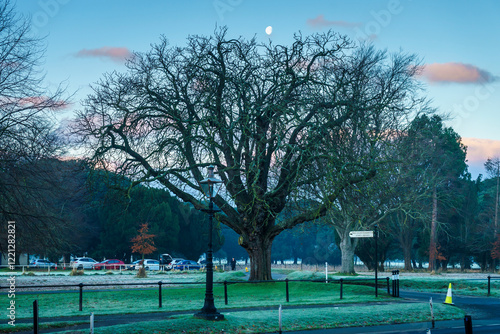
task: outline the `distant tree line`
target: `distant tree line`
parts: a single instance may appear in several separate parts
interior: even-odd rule
[[[131,248],[133,239],[137,234],[142,224],[147,224],[149,228],[149,233],[155,235],[154,242],[157,249],[152,258],[157,258],[159,254],[168,253],[174,256],[197,260],[206,250],[208,242],[208,227],[207,215],[180,201],[163,189],[140,186],[129,189],[130,181],[120,178],[115,174],[102,171],[93,171],[87,170],[87,179],[82,175],[81,180],[86,182],[79,185],[85,189],[85,195],[80,198],[73,213],[79,222],[78,229],[74,234],[81,237],[73,239],[73,243],[69,253],[80,256],[84,254],[98,258],[117,258],[129,262],[132,256],[139,259],[140,254],[133,254]],[[214,231],[214,249],[218,249],[223,242],[218,226]]]

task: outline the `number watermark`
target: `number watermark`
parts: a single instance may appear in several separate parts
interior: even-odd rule
[[[16,228],[15,221],[8,221],[7,233],[8,243],[7,255],[8,257],[8,265],[10,270],[13,271],[15,270],[15,266],[16,252],[15,254],[16,246]],[[15,297],[16,285],[16,280],[15,275],[10,275],[7,281],[9,287],[8,296],[9,303],[7,309],[7,318],[9,319],[8,324],[15,327],[16,313]]]

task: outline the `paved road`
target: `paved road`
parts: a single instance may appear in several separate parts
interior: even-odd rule
[[[472,319],[483,320],[491,319],[500,321],[500,298],[487,297],[483,297],[461,296],[454,294],[452,300],[454,304],[464,310],[467,314],[472,316]],[[400,297],[408,299],[413,299],[421,301],[429,301],[430,297],[432,297],[434,302],[443,302],[446,296],[445,294],[429,293],[423,293],[407,291],[400,291]]]
[[[461,334],[465,333],[464,319],[458,320],[436,322],[435,328],[432,328],[432,323],[428,322],[408,324],[388,325],[369,327],[361,327],[303,331],[285,332],[288,334],[355,334],[372,333],[387,334],[392,333],[419,334],[428,333],[428,331],[433,334]],[[453,295],[453,302],[456,307],[460,307],[466,314],[471,316],[474,334],[496,334],[500,333],[500,299],[489,297],[474,297]],[[432,296],[434,304],[444,302],[447,294],[413,292],[400,290],[400,297],[406,300],[411,301],[428,302]]]

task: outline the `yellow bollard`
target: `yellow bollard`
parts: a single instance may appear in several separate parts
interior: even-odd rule
[[[248,272],[248,267],[245,267],[245,271]]]

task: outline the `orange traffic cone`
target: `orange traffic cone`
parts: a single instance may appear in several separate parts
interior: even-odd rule
[[[454,305],[452,301],[452,285],[450,282],[446,297],[444,304],[447,304]]]

